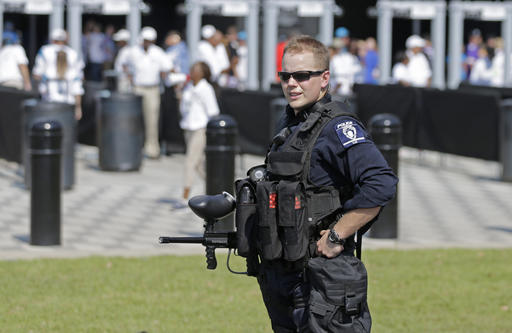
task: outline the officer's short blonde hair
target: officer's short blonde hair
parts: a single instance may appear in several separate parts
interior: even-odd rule
[[[310,36],[306,35],[301,35],[292,38],[286,46],[284,50],[283,57],[288,53],[294,54],[297,53],[308,52],[306,51],[312,52],[320,69],[325,70],[329,69],[329,53],[327,48],[324,44]]]

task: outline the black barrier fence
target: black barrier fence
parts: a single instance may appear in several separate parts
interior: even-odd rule
[[[463,86],[458,90],[447,90],[425,89],[396,86],[354,85],[355,97],[352,102],[352,107],[366,124],[373,115],[380,113],[390,113],[399,117],[403,125],[402,142],[406,146],[490,160],[499,160],[500,101],[512,95],[512,89],[507,88],[475,87]],[[275,126],[284,109],[285,101],[280,90],[262,91],[240,91],[232,89],[220,89],[219,102],[222,113],[232,116],[238,124],[239,132],[239,153],[264,154],[275,131]],[[0,158],[21,163],[21,121],[22,113],[21,104],[24,99],[35,97],[31,94],[18,90],[0,88],[0,96],[3,106],[0,110]],[[169,153],[184,152],[183,134],[179,126],[180,117],[178,101],[173,91],[169,87],[162,96],[161,139]],[[85,94],[82,100],[83,117],[78,124],[78,142],[96,146],[96,125],[97,93],[106,86],[100,82],[84,82]]]
[[[499,161],[500,131],[500,93],[493,91],[468,92],[463,90],[444,90],[416,88],[397,86],[355,85],[354,89],[359,117],[365,124],[374,115],[380,113],[390,113],[399,117],[402,123],[402,141],[405,146],[489,160]]]

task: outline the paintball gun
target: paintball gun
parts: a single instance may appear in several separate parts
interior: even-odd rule
[[[237,249],[236,232],[215,232],[214,227],[215,223],[221,218],[229,214],[235,209],[236,203],[235,198],[226,191],[221,194],[213,195],[201,195],[193,197],[189,200],[188,205],[195,214],[204,220],[204,225],[205,231],[203,237],[159,237],[159,243],[189,243],[202,244],[206,249],[207,269],[216,269],[217,263],[215,252],[215,248],[227,248],[231,254],[231,250]],[[241,274],[248,274],[245,272],[236,272],[231,269],[229,265],[229,255],[227,265],[229,270],[234,273]]]

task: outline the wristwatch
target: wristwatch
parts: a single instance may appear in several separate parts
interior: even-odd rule
[[[344,246],[346,241],[346,239],[340,237],[336,231],[335,232],[334,228],[331,228],[329,232],[328,239],[330,242]]]

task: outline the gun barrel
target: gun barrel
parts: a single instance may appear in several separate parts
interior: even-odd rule
[[[201,244],[205,241],[204,237],[159,237],[159,241],[161,244],[166,243],[182,243],[197,244]]]

